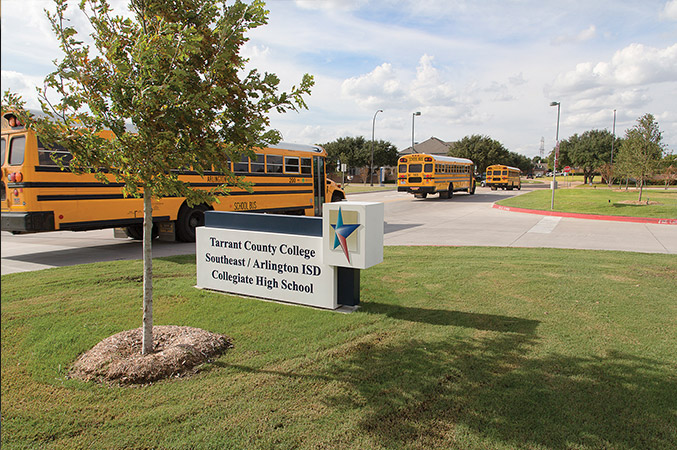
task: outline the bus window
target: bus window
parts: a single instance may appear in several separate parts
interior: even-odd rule
[[[4,137],[2,137],[1,140],[0,147],[1,145],[1,150],[0,165],[4,164],[5,160],[6,148],[6,141]]]
[[[399,173],[405,173],[407,172],[407,168],[406,164],[400,164],[398,170]]]
[[[409,172],[412,173],[420,173],[422,170],[422,165],[420,164],[410,164],[409,167]]]
[[[242,155],[241,158],[240,162],[235,163],[234,166],[234,172],[248,172],[249,170],[249,159],[246,155]]]
[[[24,160],[25,146],[26,140],[25,136],[14,137],[10,142],[9,161],[9,165],[19,165],[23,164]]]
[[[285,157],[285,172],[288,173],[299,173],[299,158],[297,157]]]
[[[261,154],[255,154],[256,158],[255,160],[251,160],[250,164],[252,173],[261,173],[265,172],[265,155]]]
[[[301,173],[309,175],[312,174],[312,159],[310,158],[301,158]]]
[[[37,141],[38,151],[38,162],[39,166],[59,166],[52,158],[53,155],[57,160],[61,160],[62,164],[67,167],[69,166],[72,159],[72,154],[61,146],[55,145],[50,149],[45,147],[45,146],[38,137]]]
[[[432,172],[433,168],[433,164],[431,163],[426,163],[424,167],[424,172]]]
[[[276,155],[266,155],[267,167],[267,173],[283,173],[283,157]]]
[[[508,174],[507,170],[503,170],[502,173],[502,175],[507,175]]]

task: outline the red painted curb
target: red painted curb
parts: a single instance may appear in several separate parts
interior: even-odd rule
[[[626,216],[615,216],[577,213],[572,213],[552,211],[535,210],[513,207],[509,207],[501,205],[493,204],[493,208],[506,211],[517,212],[549,216],[576,218],[596,220],[601,220],[625,222],[644,223],[671,225],[677,225],[677,219],[655,218],[632,217]]]

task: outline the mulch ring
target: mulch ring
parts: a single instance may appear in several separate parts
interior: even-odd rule
[[[179,377],[195,373],[198,367],[233,347],[231,339],[226,336],[191,327],[171,326],[153,326],[154,353],[147,355],[141,355],[142,341],[142,328],[120,332],[105,339],[77,359],[69,373],[69,378],[115,384],[145,384],[172,377]]]

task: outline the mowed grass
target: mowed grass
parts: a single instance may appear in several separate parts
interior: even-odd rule
[[[385,262],[362,272],[362,307],[355,313],[345,314],[242,298],[195,289],[195,264],[192,256],[155,259],[155,323],[192,326],[229,335],[236,346],[189,378],[169,380],[142,387],[106,386],[66,379],[67,368],[80,354],[111,334],[141,326],[141,262],[128,260],[2,276],[2,449],[451,449],[674,449],[677,445],[677,258],[673,255],[544,249],[421,247],[385,247]]]
[[[677,218],[677,190],[667,190],[650,189],[644,190],[642,201],[656,202],[659,204],[639,205],[624,203],[637,201],[639,193],[635,190],[583,189],[556,189],[554,211],[590,214],[637,217],[662,218]],[[547,189],[530,192],[503,200],[498,201],[497,204],[505,206],[539,210],[550,210],[552,191]]]
[[[372,187],[369,183],[349,183],[344,185],[343,188],[346,194],[347,195],[355,193],[374,192],[380,191],[395,190],[397,189],[397,186],[393,183],[386,184],[382,186],[376,181]]]

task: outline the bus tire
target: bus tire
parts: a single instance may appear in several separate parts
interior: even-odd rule
[[[446,198],[452,198],[454,193],[454,188],[453,183],[450,183],[448,189],[448,197]]]
[[[518,188],[516,189],[521,190],[521,184],[516,187]]]
[[[473,182],[471,187],[468,191],[468,192],[470,195],[474,195],[475,193],[476,187],[476,183]]]
[[[335,192],[332,194],[331,201],[332,203],[337,202],[344,200],[344,198],[339,192]]]
[[[134,240],[143,240],[143,224],[136,224],[125,227],[125,234],[130,238]],[[152,238],[154,239],[159,236],[159,231],[157,225],[154,224],[152,230]]]
[[[190,208],[185,202],[179,210],[176,222],[176,236],[178,240],[185,242],[195,242],[196,228],[204,225],[204,212],[210,209],[205,205],[197,205]]]
[[[448,190],[446,191],[440,191],[439,194],[439,198],[442,199],[446,199],[450,198],[450,191]]]

